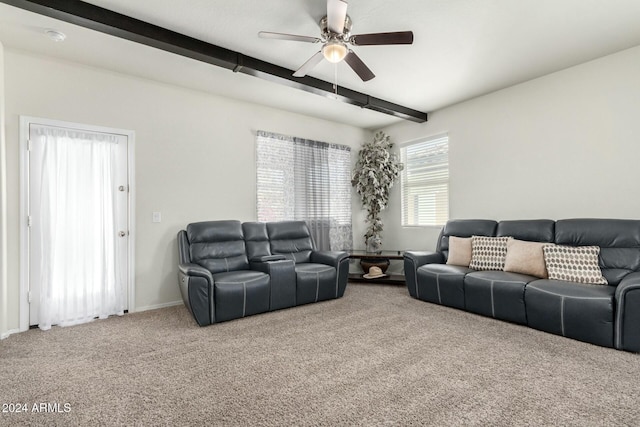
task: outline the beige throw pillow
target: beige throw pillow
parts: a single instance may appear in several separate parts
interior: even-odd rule
[[[551,245],[543,248],[545,262],[549,275],[549,279],[561,280],[589,284],[595,284],[604,285],[609,284],[602,274],[599,264],[599,259],[600,247],[596,246],[579,246]]]
[[[548,274],[545,263],[543,248],[552,244],[544,242],[537,242],[523,241],[512,238],[507,241],[507,251],[504,268],[504,271],[525,274],[541,278],[547,278]]]
[[[468,267],[471,261],[472,248],[471,245],[471,238],[465,238],[450,236],[449,239],[449,252],[447,262],[447,264]]]

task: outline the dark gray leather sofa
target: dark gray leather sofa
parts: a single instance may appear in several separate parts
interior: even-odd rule
[[[349,264],[348,254],[344,252],[317,252],[306,223],[302,221],[291,221],[267,223],[249,222],[243,224],[239,221],[230,220],[192,223],[178,233],[179,263],[178,281],[184,303],[200,326],[308,303],[342,297],[346,288]]]
[[[640,221],[609,219],[568,219],[559,221],[545,220],[494,221],[490,220],[452,220],[447,223],[440,234],[435,252],[405,252],[404,259],[406,281],[410,295],[417,299],[462,309],[479,314],[528,326],[544,331],[603,346],[640,353]],[[601,247],[599,262],[603,275],[610,284],[596,286],[563,281],[542,279],[522,274],[500,271],[478,271],[463,267],[446,264],[449,246],[449,236],[468,237],[475,236],[510,236],[516,239],[576,246],[596,245]]]

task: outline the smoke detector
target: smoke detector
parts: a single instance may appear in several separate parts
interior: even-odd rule
[[[45,34],[52,40],[55,42],[61,42],[65,40],[67,36],[63,33],[59,31],[51,29],[47,29],[49,30],[45,30]]]

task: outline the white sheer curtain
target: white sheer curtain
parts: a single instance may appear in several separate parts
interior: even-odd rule
[[[112,314],[122,315],[126,302],[125,282],[116,268],[116,234],[114,192],[116,146],[118,138],[114,135],[70,130],[61,128],[38,127],[31,132],[43,147],[40,201],[41,214],[40,241],[42,246],[41,273],[42,277],[39,306],[39,327],[45,331],[55,324],[65,326],[92,321],[95,317],[104,318]]]

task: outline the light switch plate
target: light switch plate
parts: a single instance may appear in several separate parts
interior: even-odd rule
[[[161,221],[161,212],[153,212],[152,217],[152,222],[156,223],[160,223]]]

